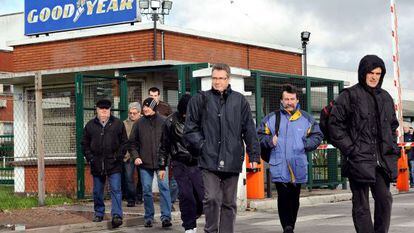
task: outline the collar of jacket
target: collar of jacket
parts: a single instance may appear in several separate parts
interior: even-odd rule
[[[229,84],[226,90],[222,91],[224,92],[222,93],[224,98],[227,99],[227,98],[232,92],[231,85]],[[216,90],[213,88],[211,88],[212,93],[216,95],[221,95],[221,92],[217,90]]]
[[[300,110],[300,104],[298,103],[296,107],[295,112],[293,112],[293,114],[285,109],[282,104],[281,102],[280,106],[280,110],[283,114],[291,116],[289,117],[289,121],[294,121],[298,119],[302,116],[302,114]]]
[[[156,111],[154,115],[146,116],[147,115],[142,116],[145,117],[147,119],[151,120],[157,117],[158,113]]]
[[[115,117],[111,114],[106,125],[108,125],[108,124],[113,122],[114,118]],[[100,125],[101,125],[101,124],[97,116],[96,116],[94,120],[94,122]]]

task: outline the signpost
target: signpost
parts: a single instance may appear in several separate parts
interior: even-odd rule
[[[111,25],[125,23],[129,23],[137,21],[137,0],[45,0],[39,1],[29,0],[25,0],[25,35],[34,35],[85,28]]]

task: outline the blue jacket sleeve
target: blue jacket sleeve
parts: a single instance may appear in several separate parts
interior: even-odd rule
[[[260,145],[261,148],[270,149],[271,149],[275,146],[272,141],[273,136],[269,126],[269,118],[275,113],[271,113],[263,118],[260,125],[257,130],[258,137]]]

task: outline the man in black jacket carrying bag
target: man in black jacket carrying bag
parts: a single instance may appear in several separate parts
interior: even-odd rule
[[[201,172],[198,166],[198,154],[192,153],[188,151],[183,137],[187,106],[191,96],[187,94],[181,97],[177,107],[178,111],[172,114],[167,118],[163,128],[160,147],[158,151],[160,172],[159,170],[160,179],[163,179],[165,175],[165,171],[167,166],[171,165],[174,175],[179,187],[178,191],[179,205],[185,233],[192,233],[196,232],[196,219],[201,216],[203,209],[203,204],[204,190]]]
[[[107,177],[109,181],[112,209],[111,208],[112,219],[112,227],[115,228],[122,224],[122,204],[121,181],[121,175],[123,159],[126,152],[126,146],[128,141],[125,127],[122,121],[110,114],[111,103],[110,100],[102,99],[96,103],[96,110],[97,114],[95,118],[89,121],[85,126],[83,135],[82,146],[84,155],[91,168],[91,172],[93,176],[93,189],[94,209],[95,213],[93,222],[102,222],[105,213],[104,196],[104,188]]]
[[[241,171],[245,153],[244,150],[244,141],[246,144],[246,150],[252,164],[252,168],[255,168],[260,160],[260,150],[254,122],[252,116],[249,104],[243,95],[231,89],[230,84],[230,67],[225,64],[215,64],[212,68],[212,89],[208,91],[199,93],[191,99],[187,111],[184,133],[184,137],[189,143],[194,150],[200,153],[199,165],[202,170],[202,175],[205,189],[204,206],[204,211],[206,222],[204,230],[206,233],[213,232],[221,232],[230,233],[234,232],[234,226],[237,208],[236,203],[238,178]]]
[[[381,87],[386,70],[382,59],[374,55],[367,55],[361,59],[358,70],[358,83],[340,94],[332,108],[328,127],[332,143],[339,149],[344,157],[342,168],[343,175],[349,179],[352,195],[352,212],[355,229],[360,233],[384,233],[389,231],[392,202],[389,183],[395,181],[397,174],[397,161],[399,154],[396,131],[399,125],[396,116],[392,97]],[[369,204],[369,188],[375,201],[374,224],[372,223]]]

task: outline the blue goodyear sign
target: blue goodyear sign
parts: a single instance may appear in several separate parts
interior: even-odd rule
[[[100,26],[132,22],[136,21],[137,15],[137,0],[25,0],[25,35],[32,35],[60,31],[64,31],[76,29]]]

